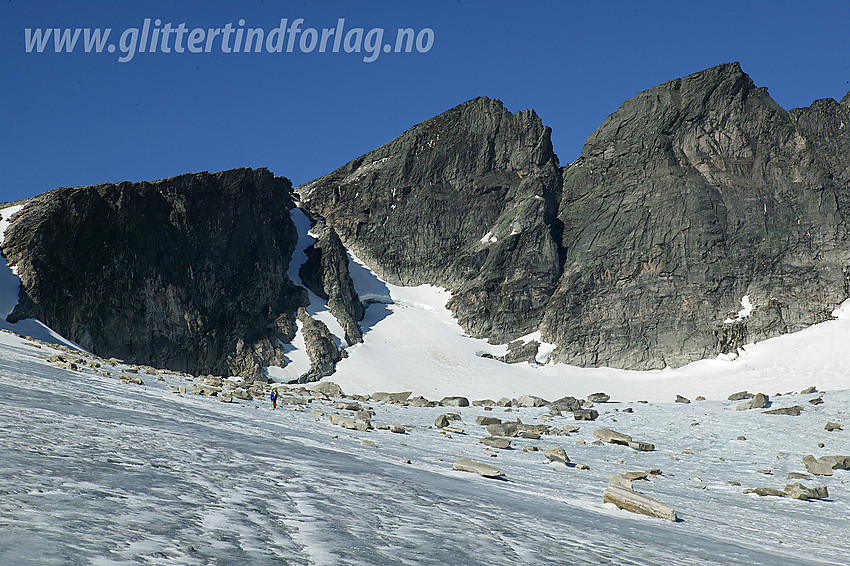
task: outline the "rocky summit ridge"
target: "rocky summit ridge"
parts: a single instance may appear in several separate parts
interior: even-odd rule
[[[551,359],[578,365],[646,369],[676,366],[738,348],[743,343],[801,329],[829,318],[831,311],[849,296],[850,244],[846,215],[850,185],[850,93],[839,104],[830,98],[786,112],[732,62],[651,88],[624,102],[588,139],[577,161],[560,168],[550,140],[550,132],[532,110],[510,114],[499,101],[478,97],[410,129],[395,140],[296,190],[303,203],[337,230],[343,242],[392,283],[446,285],[454,294],[449,305],[462,326],[473,335],[504,343],[539,329],[543,340],[557,345]],[[745,295],[752,308],[739,317]]]
[[[350,345],[362,341],[363,308],[348,271],[347,247],[387,282],[404,285],[434,284],[452,290],[449,307],[465,331],[494,343],[512,343],[503,361],[534,361],[539,342],[516,339],[539,331],[539,340],[557,345],[549,359],[578,365],[646,369],[681,365],[822,321],[850,294],[850,132],[850,98],[817,100],[806,108],[784,110],[735,63],[727,63],[653,87],[626,101],[590,136],[577,160],[562,167],[551,143],[551,131],[531,109],[511,114],[498,100],[478,97],[414,126],[390,142],[299,188],[263,169],[191,174],[149,183],[118,183],[59,189],[29,199],[6,231],[2,252],[21,278],[20,301],[8,320],[34,317],[95,353],[181,371],[265,377],[265,366],[284,366],[299,320],[312,366],[301,382],[328,376],[345,353],[326,326],[308,315],[308,289],[327,304]],[[305,263],[289,269],[299,236],[290,215],[296,198],[314,223]]]

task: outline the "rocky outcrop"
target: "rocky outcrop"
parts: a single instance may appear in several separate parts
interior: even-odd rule
[[[286,272],[298,237],[288,212],[293,206],[290,182],[263,169],[239,169],[217,173],[188,174],[153,182],[123,182],[76,188],[59,188],[30,199],[6,232],[2,252],[21,278],[20,302],[8,319],[13,322],[23,318],[37,318],[59,333],[98,355],[198,374],[239,375],[256,379],[265,379],[264,365],[286,365],[281,342],[289,342],[295,333],[295,309],[307,303],[306,291],[289,280]]]
[[[475,336],[486,337],[495,342],[504,342],[536,330],[561,273],[561,227],[556,215],[560,198],[561,177],[550,139],[550,131],[532,110],[512,114],[496,99],[476,98],[412,128],[393,141],[297,189],[304,207],[323,217],[347,246],[389,283],[406,285],[433,284],[449,287],[454,295],[449,305],[462,326]]]
[[[299,308],[297,312],[297,318],[300,323],[307,353],[311,363],[310,369],[297,379],[297,383],[306,383],[320,380],[322,378],[333,374],[336,368],[336,364],[342,359],[342,354],[336,343],[332,334],[323,322],[311,317],[304,308]]]
[[[328,308],[344,329],[346,342],[350,345],[363,341],[362,333],[357,323],[364,318],[365,309],[357,294],[348,269],[348,255],[335,230],[320,219],[310,231],[317,241],[306,249],[307,260],[299,269],[299,275],[303,284],[321,298],[327,301]]]

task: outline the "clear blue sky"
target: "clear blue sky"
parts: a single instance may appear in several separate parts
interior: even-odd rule
[[[724,62],[736,61],[785,108],[804,106],[821,97],[841,98],[850,88],[850,2],[511,2],[458,0],[442,2],[367,1],[327,2],[151,2],[144,8],[128,2],[51,2],[0,0],[0,134],[0,200],[14,200],[53,188],[125,180],[151,180],[194,171],[265,166],[298,184],[313,179],[388,141],[412,125],[478,95],[500,98],[512,112],[532,107],[553,130],[554,146],[563,164],[576,158],[587,136],[628,97],[655,84]],[[374,63],[363,62],[363,54],[300,52],[286,53],[141,53],[125,64],[117,61],[119,54],[26,53],[24,28],[111,27],[114,41],[125,28],[141,27],[145,17],[191,28],[217,28],[244,18],[246,27],[276,28],[282,18],[305,18],[304,27],[335,27],[338,18],[346,18],[346,27],[384,28],[393,41],[398,27],[433,28],[435,42],[428,53],[382,53]]]

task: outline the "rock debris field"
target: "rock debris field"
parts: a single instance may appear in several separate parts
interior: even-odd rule
[[[350,396],[330,381],[294,387],[182,374],[125,364],[3,332],[0,338],[0,564],[239,563],[249,564],[548,563],[554,555],[615,564],[838,564],[850,554],[845,517],[850,516],[850,447],[847,437],[849,391],[729,391],[732,400],[697,400],[663,403],[618,399],[616,390],[580,398],[469,399],[459,395],[433,400],[399,391]],[[268,394],[273,385],[280,393],[277,410],[271,410]]]

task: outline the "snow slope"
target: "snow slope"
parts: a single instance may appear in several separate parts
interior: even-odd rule
[[[385,284],[352,256],[352,277],[367,308],[364,343],[351,346],[332,379],[348,393],[408,390],[436,399],[453,393],[481,399],[534,393],[550,399],[606,390],[614,401],[647,400],[651,403],[598,403],[599,421],[578,424],[569,417],[547,417],[547,409],[418,408],[372,403],[376,425],[397,421],[412,426],[404,436],[385,431],[355,432],[330,425],[331,401],[269,409],[267,400],[222,404],[210,397],[172,394],[168,387],[191,384],[184,378],[167,374],[162,382],[143,374],[145,386],[127,384],[92,370],[62,370],[37,357],[52,353],[48,347],[0,331],[0,564],[536,564],[555,563],[652,564],[845,564],[850,551],[846,519],[850,514],[850,470],[804,483],[829,487],[830,500],[807,502],[742,494],[744,487],[784,487],[786,472],[803,472],[802,455],[850,454],[847,431],[825,432],[827,420],[849,425],[850,399],[850,304],[831,322],[745,348],[736,359],[704,360],[676,370],[645,372],[523,364],[509,365],[479,356],[483,351],[501,355],[506,349],[466,336],[445,307],[449,293],[431,286],[407,288]],[[601,502],[610,475],[659,468],[664,476],[636,483],[635,488],[675,507],[682,521],[675,523],[633,515]],[[481,415],[561,426],[580,424],[573,436],[545,436],[538,440],[513,439],[515,449],[498,451],[477,443],[487,432],[473,423]],[[743,389],[768,393],[797,391],[811,384],[827,390],[820,406],[807,403],[818,394],[773,396],[773,408],[800,404],[806,408],[800,417],[765,415],[760,410],[739,412],[725,396]],[[594,429],[613,428],[657,445],[654,452],[637,452],[622,446],[594,445]],[[465,456],[497,465],[506,472],[507,481],[493,481],[452,470],[452,462]],[[589,470],[547,463],[540,452],[524,452],[521,447],[563,445],[572,461],[590,466]],[[287,367],[269,370],[276,379],[291,379],[306,370],[308,361],[296,336]],[[0,278],[0,305],[9,313],[16,303],[19,282],[9,267]],[[298,209],[292,213],[301,233],[290,275],[295,280],[310,241],[306,219]],[[459,411],[466,434],[445,435],[431,426],[439,413]],[[64,341],[35,320],[5,326],[58,344]],[[322,301],[311,295],[310,313],[325,322],[343,344],[343,335]],[[689,404],[670,403],[676,394],[710,399]]]
[[[337,373],[329,378],[350,392],[407,391],[437,399],[449,395],[466,395],[475,399],[510,397],[531,393],[552,400],[567,395],[584,397],[593,392],[605,391],[618,400],[672,401],[677,393],[691,398],[701,395],[709,399],[725,399],[731,392],[748,389],[769,394],[802,389],[814,384],[823,389],[850,389],[850,317],[843,316],[796,333],[745,346],[735,357],[726,356],[695,362],[681,368],[653,371],[631,371],[608,368],[581,368],[564,364],[507,364],[480,356],[481,352],[503,355],[507,346],[494,346],[466,335],[445,306],[451,295],[443,289],[427,285],[412,288],[395,286],[382,281],[355,257],[350,254],[352,277],[359,294],[372,300],[362,324],[365,341],[348,349],[350,356],[339,363]]]
[[[514,447],[563,445],[573,462],[590,465],[590,470],[548,463],[538,452],[487,449],[476,441],[486,433],[474,424],[475,416],[485,414],[540,423],[546,408],[485,412],[480,407],[459,408],[467,434],[444,435],[429,426],[445,408],[414,408],[374,403],[376,424],[398,421],[414,426],[405,436],[382,430],[355,432],[330,425],[331,400],[270,410],[266,400],[226,404],[209,397],[172,394],[167,387],[187,383],[183,377],[165,376],[163,383],[145,375],[145,386],[128,385],[85,369],[77,372],[55,368],[35,356],[50,353],[8,333],[0,333],[0,564],[539,564],[562,563],[635,564],[842,564],[850,553],[846,518],[850,513],[850,470],[812,483],[828,485],[830,500],[809,502],[742,494],[743,487],[784,487],[787,471],[803,471],[801,455],[837,453],[848,448],[846,432],[825,432],[826,419],[846,422],[850,392],[825,393],[823,405],[810,406],[800,394],[778,399],[781,404],[804,403],[807,409],[799,418],[735,411],[732,402],[633,404],[634,413],[621,412],[625,405],[597,405],[601,418],[569,437],[544,436],[541,440],[514,439]],[[659,467],[665,475],[634,487],[675,507],[682,521],[675,523],[631,514],[602,503],[601,495],[611,474]],[[656,444],[655,452],[636,452],[619,445],[594,446],[592,430],[608,426]],[[464,456],[494,464],[505,470],[507,481],[491,480],[452,470],[452,462]],[[554,417],[548,425],[577,424],[567,417]],[[756,472],[769,467],[771,476]]]

